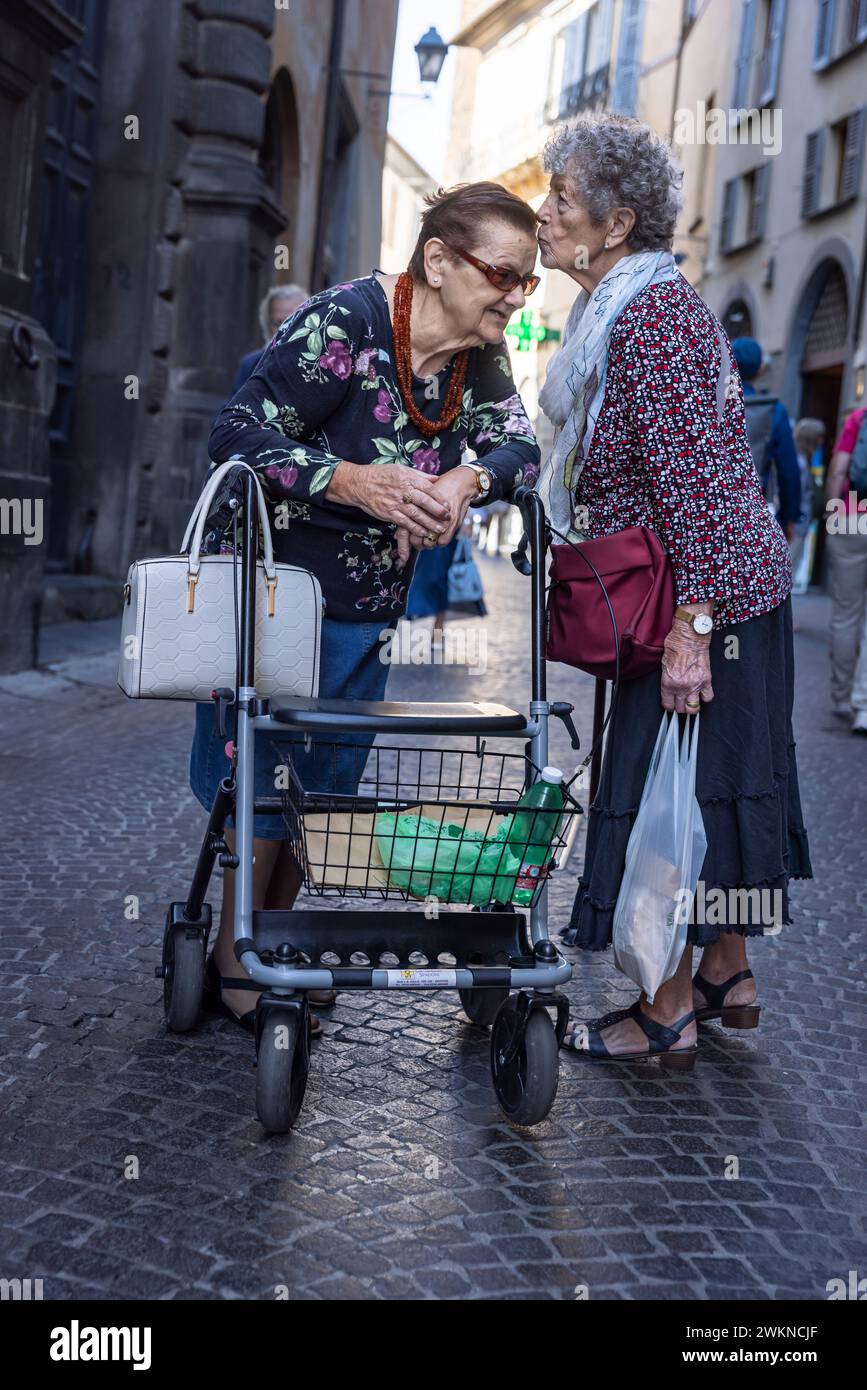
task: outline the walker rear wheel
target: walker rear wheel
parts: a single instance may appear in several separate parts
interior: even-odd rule
[[[516,1036],[523,1024],[521,996],[513,994],[499,1009],[492,1029],[491,1042],[491,1066],[493,1086],[499,1103],[506,1116],[516,1125],[529,1126],[538,1123],[549,1113],[556,1095],[559,1076],[559,1052],[555,1028],[547,1012],[541,1007],[533,1008],[527,1018],[523,1036],[514,1048]]]
[[[470,1022],[480,1028],[486,1028],[493,1023],[500,1007],[509,996],[509,990],[505,988],[467,988],[458,990],[462,1007]]]
[[[301,1110],[306,1089],[309,1070],[309,1014],[306,1001],[298,1008],[269,1009],[262,1025],[257,1047],[256,1107],[259,1120],[265,1129],[273,1133],[287,1133],[293,1126]]]
[[[174,926],[168,921],[164,934],[162,963],[163,995],[166,1024],[171,1031],[179,1033],[190,1031],[195,1025],[199,1016],[204,981],[206,940],[202,932],[194,927]]]

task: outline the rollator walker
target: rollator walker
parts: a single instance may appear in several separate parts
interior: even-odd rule
[[[509,815],[548,760],[548,721],[553,716],[562,719],[574,748],[580,747],[568,703],[547,701],[543,638],[545,599],[545,523],[542,501],[529,487],[518,487],[512,497],[523,515],[525,533],[512,561],[531,579],[531,693],[528,715],[499,703],[361,702],[299,698],[270,703],[257,695],[254,683],[257,519],[252,473],[244,470],[237,689],[212,693],[223,733],[227,706],[235,704],[236,724],[231,771],[218,788],[186,901],[171,902],[167,913],[161,967],[166,1023],[175,1032],[188,1032],[199,1019],[212,912],[205,899],[215,862],[235,876],[234,952],[243,969],[263,990],[255,1009],[256,1111],[266,1131],[288,1133],[301,1111],[310,1066],[309,990],[456,990],[470,1024],[491,1030],[490,1064],[493,1087],[503,1114],[516,1125],[532,1126],[548,1115],[558,1088],[558,1051],[568,1023],[568,1000],[559,990],[573,971],[547,934],[547,881],[582,809],[567,790],[562,815],[528,907],[486,897],[498,884],[492,874],[460,867],[460,855],[475,853],[461,841],[448,883],[461,883],[462,905],[421,903],[418,884],[441,882],[442,875],[398,872],[379,853],[383,812],[395,820],[423,812],[460,840],[470,822],[489,831]],[[347,755],[340,736],[352,731],[377,735],[373,747],[360,749],[357,794],[312,791],[288,768],[287,786],[273,796],[256,797],[254,786],[254,732],[298,734],[324,759]],[[313,909],[253,910],[253,814],[283,816],[291,854],[308,893],[324,901]],[[350,911],[324,903],[349,897],[380,903]],[[488,751],[488,740],[524,741],[516,752]],[[234,853],[223,838],[228,815],[235,817]],[[394,910],[389,898],[407,904]]]

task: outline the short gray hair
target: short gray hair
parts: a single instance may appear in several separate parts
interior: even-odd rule
[[[547,174],[564,174],[593,222],[601,225],[615,207],[628,207],[636,213],[636,220],[627,242],[633,251],[670,249],[682,201],[680,195],[682,172],[676,165],[669,145],[648,126],[628,117],[612,114],[586,116],[558,126],[547,140],[542,161]]]
[[[270,308],[273,300],[285,298],[294,301],[296,308],[310,297],[310,291],[296,284],[281,284],[269,288],[259,305],[259,322],[264,342],[268,344],[273,336],[273,332],[270,321]]]

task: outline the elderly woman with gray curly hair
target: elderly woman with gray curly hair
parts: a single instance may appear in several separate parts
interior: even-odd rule
[[[788,880],[813,876],[801,813],[792,729],[793,663],[790,565],[786,538],[765,504],[750,452],[740,381],[721,325],[679,271],[671,252],[681,177],[667,145],[647,127],[622,116],[584,118],[555,130],[543,155],[551,187],[539,214],[542,263],[573,278],[581,286],[539,400],[558,433],[538,485],[553,525],[573,541],[607,536],[636,525],[656,532],[671,562],[677,598],[660,668],[621,684],[609,728],[599,788],[590,808],[585,861],[565,942],[592,951],[611,945],[614,913],[626,855],[663,709],[685,716],[702,708],[695,789],[709,843],[688,925],[687,943],[676,972],[653,996],[569,1030],[564,1045],[595,1060],[624,1061],[680,1052],[679,1065],[691,1066],[697,1051],[697,1022],[720,1018],[724,1026],[754,1027],[759,1018],[756,983],[747,963],[746,938],[775,932],[789,920]],[[771,895],[724,892],[722,900],[739,906],[718,920],[720,896],[710,889],[771,889]],[[704,948],[699,972],[692,978],[693,947]],[[711,900],[717,910],[704,914],[699,906]],[[772,921],[765,920],[769,900],[776,905]]]

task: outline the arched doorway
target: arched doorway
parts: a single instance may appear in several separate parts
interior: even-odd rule
[[[722,322],[724,329],[730,340],[742,337],[754,337],[754,330],[752,316],[748,305],[745,300],[739,298],[733,300],[723,315]]]
[[[808,285],[805,297],[813,287],[814,302],[807,326],[800,365],[801,389],[799,416],[814,416],[825,421],[829,441],[832,445],[836,428],[849,333],[849,306],[847,285],[842,269],[836,261],[827,261],[819,270],[822,279],[815,285]]]

